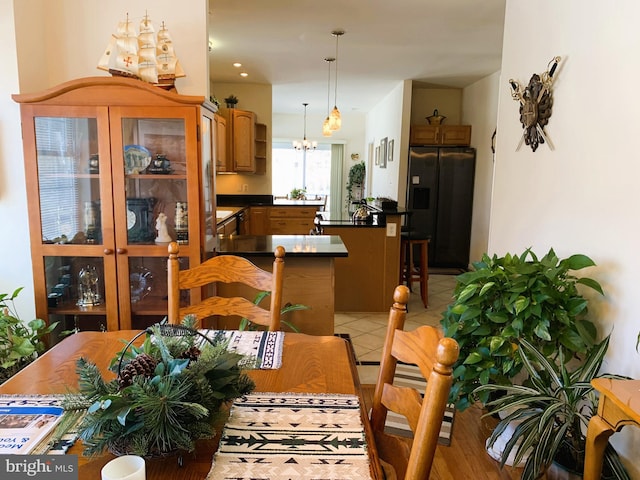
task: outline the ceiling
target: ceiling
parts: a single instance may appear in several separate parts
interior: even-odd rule
[[[334,103],[335,61],[332,67],[330,91],[328,95],[328,64],[323,58],[336,56],[336,37],[330,34],[335,30],[345,30],[338,42],[338,74],[337,105],[343,113],[350,111],[367,112],[403,80],[412,80],[439,87],[464,87],[500,69],[505,0],[328,0],[209,0],[210,75],[213,82],[235,83],[242,82],[271,84],[273,91],[273,113],[299,113],[303,110],[302,103],[307,101],[309,113],[327,113],[327,97],[332,108]],[[250,74],[245,79],[239,76],[241,70]],[[242,68],[232,67],[233,62],[242,62]]]

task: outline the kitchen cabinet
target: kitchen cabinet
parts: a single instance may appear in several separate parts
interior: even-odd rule
[[[214,116],[214,123],[215,149],[214,153],[216,168],[216,172],[224,172],[233,171],[233,167],[229,165],[229,159],[227,153],[227,122],[225,117],[216,113]]]
[[[188,96],[166,91],[137,80],[119,77],[91,77],[71,81],[40,93],[13,95],[21,110],[31,248],[37,316],[50,322],[59,321],[61,329],[99,330],[140,329],[163,319],[167,312],[167,244],[160,240],[177,240],[181,245],[181,263],[187,268],[201,262],[201,245],[213,234],[215,205],[213,153],[215,147],[213,137],[214,106],[199,96]],[[200,301],[200,292],[193,289],[184,301]]]
[[[270,208],[270,229],[269,234],[274,235],[308,235],[310,230],[314,228],[314,220],[317,208],[312,206],[294,206],[278,207],[274,206]]]
[[[412,125],[410,129],[410,145],[445,145],[466,146],[470,145],[471,135],[471,125]]]
[[[264,235],[268,234],[269,228],[269,207],[263,206],[251,206],[249,210],[249,215],[250,231],[251,235]]]
[[[267,136],[266,125],[257,123],[257,118],[254,112],[236,109],[229,109],[226,127],[227,144],[226,149],[227,160],[225,170],[220,171],[255,174],[264,174],[266,170]]]

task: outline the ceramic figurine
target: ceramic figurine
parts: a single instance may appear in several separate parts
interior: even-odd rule
[[[173,239],[169,236],[166,224],[167,216],[162,212],[158,214],[156,225],[156,229],[158,233],[157,237],[155,239],[155,244],[166,244],[170,243]]]

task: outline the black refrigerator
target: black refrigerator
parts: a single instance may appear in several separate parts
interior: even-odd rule
[[[406,226],[416,234],[430,236],[428,265],[434,267],[468,269],[469,257],[476,153],[474,148],[466,147],[409,147],[409,168],[407,192],[407,209],[412,212]]]

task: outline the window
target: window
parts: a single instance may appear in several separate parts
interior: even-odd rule
[[[274,196],[286,196],[294,189],[305,188],[308,197],[312,198],[316,195],[329,195],[331,182],[331,144],[319,144],[316,150],[303,151],[294,149],[290,143],[274,143],[272,154],[273,169],[272,180],[272,192]]]

